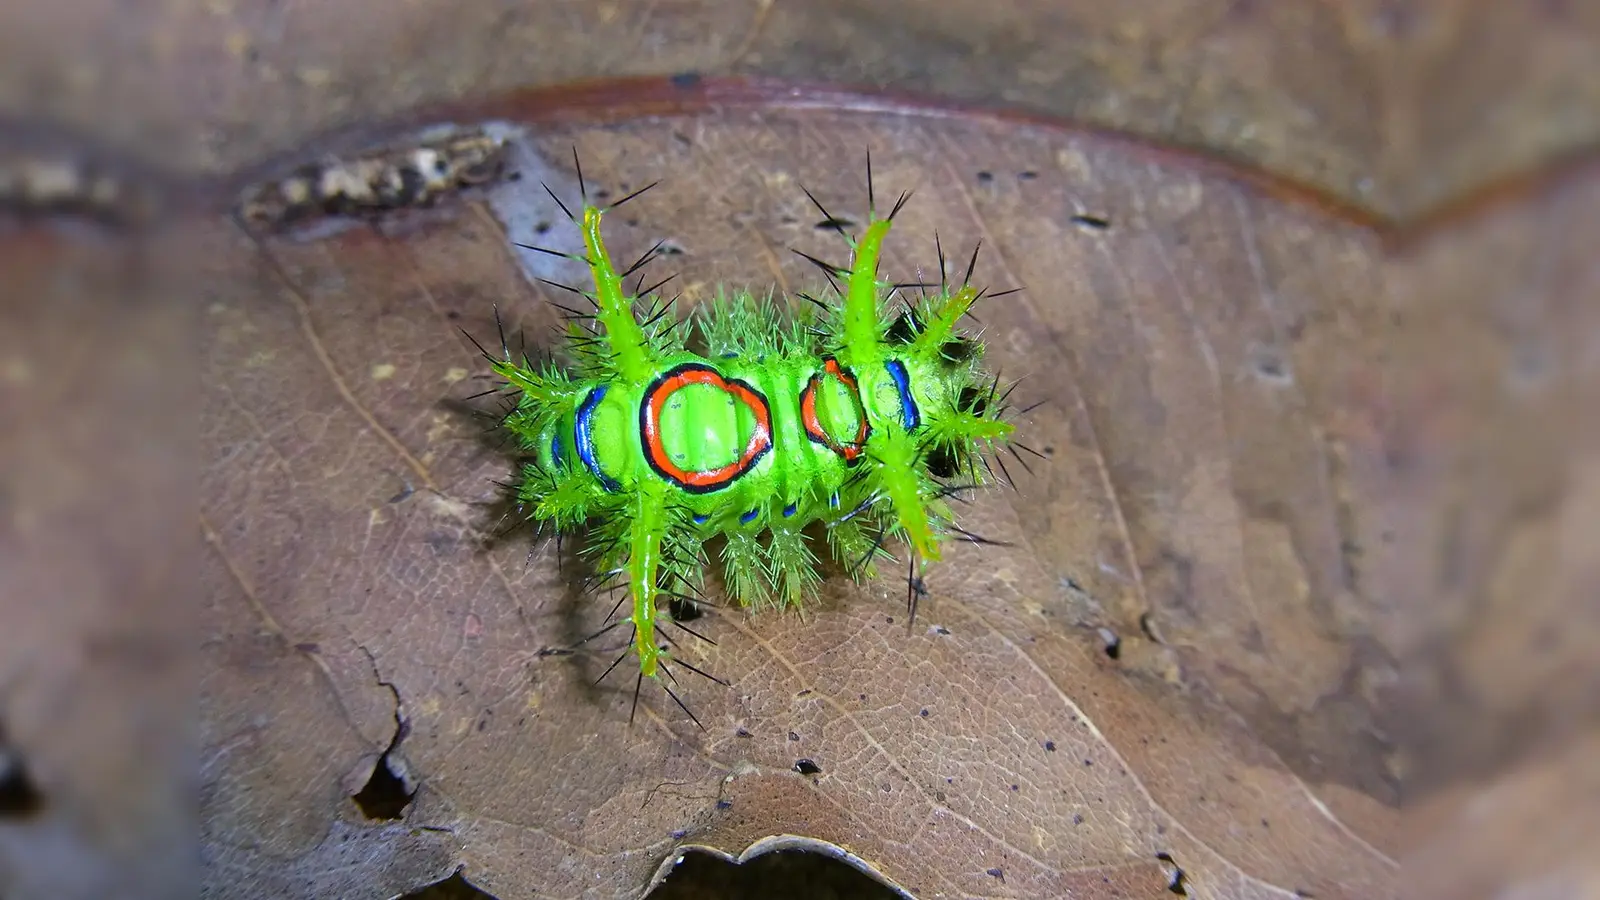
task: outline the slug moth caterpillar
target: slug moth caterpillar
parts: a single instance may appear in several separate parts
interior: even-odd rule
[[[558,284],[582,300],[583,308],[562,305],[566,331],[559,355],[538,362],[509,350],[502,330],[499,356],[482,350],[509,405],[500,421],[525,455],[514,495],[521,515],[560,534],[585,529],[594,589],[624,592],[598,636],[625,624],[632,630],[627,647],[601,678],[631,654],[639,665],[633,706],[644,678],[656,679],[698,726],[700,722],[672,689],[674,666],[726,683],[673,655],[668,626],[704,641],[673,612],[709,604],[703,587],[717,541],[726,594],[745,608],[800,606],[819,584],[818,551],[823,547],[858,581],[871,576],[891,540],[909,547],[908,614],[914,619],[925,563],[937,561],[947,538],[992,543],[956,525],[949,500],[997,479],[989,459],[1009,478],[997,453],[1002,447],[1021,462],[1007,416],[1010,391],[982,370],[983,344],[960,327],[985,292],[971,285],[976,249],[959,284],[946,280],[944,253],[939,249],[939,284],[896,285],[879,279],[881,243],[910,195],[904,192],[885,216],[874,207],[870,155],[867,172],[869,216],[863,233],[855,237],[806,190],[806,195],[851,248],[850,265],[834,265],[807,255],[833,287],[829,296],[798,295],[806,304],[792,313],[745,291],[722,292],[680,321],[674,303],[640,282],[630,293],[624,282],[653,259],[660,244],[620,271],[601,235],[602,216],[654,187],[654,183],[603,208],[591,203],[578,166],[582,208],[578,217],[545,188],[583,233],[584,257],[517,245],[583,262],[593,278],[588,290]]]

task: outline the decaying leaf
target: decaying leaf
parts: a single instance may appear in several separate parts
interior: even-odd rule
[[[210,250],[229,273],[206,312],[207,525],[215,590],[209,721],[239,723],[217,770],[213,842],[235,848],[267,840],[258,864],[326,855],[330,821],[360,822],[352,786],[386,747],[417,787],[404,821],[452,845],[472,882],[499,896],[642,892],[662,861],[687,844],[736,854],[765,837],[793,833],[837,844],[916,896],[1142,895],[1167,889],[1178,868],[1194,896],[1391,896],[1397,795],[1376,691],[1394,671],[1347,558],[1352,526],[1339,423],[1366,415],[1359,388],[1387,326],[1375,234],[1262,184],[1128,142],[1001,122],[796,111],[746,119],[673,118],[612,128],[530,129],[509,158],[520,176],[441,219],[398,231],[361,228],[306,238],[218,233]],[[629,729],[627,681],[591,685],[610,658],[546,654],[591,632],[608,608],[577,593],[551,552],[512,539],[481,547],[509,461],[460,399],[476,392],[474,350],[454,326],[489,338],[494,306],[535,345],[555,321],[543,283],[564,275],[511,243],[576,239],[539,184],[572,194],[571,145],[579,147],[592,188],[620,195],[659,177],[664,184],[613,219],[619,256],[671,240],[685,302],[706,298],[718,281],[810,288],[805,263],[784,249],[835,250],[799,186],[859,216],[869,148],[878,185],[918,190],[894,230],[888,274],[904,281],[932,273],[934,231],[947,249],[985,245],[978,272],[994,288],[1024,287],[981,313],[992,361],[1040,401],[1025,438],[1049,459],[1013,471],[1019,491],[982,497],[967,511],[974,530],[1013,547],[962,546],[933,574],[917,626],[908,634],[897,583],[831,588],[809,617],[727,614],[706,620],[698,664],[733,682],[685,686],[705,735],[657,693]],[[234,818],[279,806],[269,831]]]
[[[102,2],[8,5],[0,24],[0,679],[0,891],[48,896],[171,895],[185,876],[186,579],[181,541],[199,487],[201,856],[207,896],[394,897],[434,883],[434,894],[639,897],[695,847],[731,860],[800,846],[842,859],[918,896],[1594,896],[1596,632],[1596,269],[1593,166],[1416,217],[1594,139],[1593,12],[1582,4],[1067,3],[797,4],[514,5],[478,0],[397,5],[168,3],[122,18],[109,42]],[[981,313],[992,356],[1039,406],[1023,438],[1050,458],[964,511],[973,529],[1012,546],[963,547],[933,573],[916,627],[907,632],[898,582],[830,589],[807,617],[722,615],[695,624],[719,644],[689,649],[734,686],[686,685],[704,735],[655,692],[629,728],[630,683],[592,684],[611,656],[552,652],[591,632],[605,612],[550,545],[488,540],[510,459],[471,411],[480,361],[457,327],[490,339],[495,305],[537,345],[556,321],[543,283],[582,275],[510,244],[578,245],[538,182],[572,197],[571,146],[612,197],[660,177],[662,186],[606,223],[625,254],[665,239],[689,304],[721,282],[797,289],[815,274],[786,248],[839,255],[798,186],[852,216],[862,213],[864,152],[873,151],[879,190],[917,188],[891,239],[889,271],[908,280],[932,273],[934,229],[949,250],[984,242],[978,273],[995,288],[1024,287]],[[446,199],[438,208],[274,236],[244,230],[222,207],[281,170],[363,147],[370,125],[401,114],[378,138],[405,142],[419,121],[504,126],[518,179]],[[1227,154],[1333,193],[1346,210],[1237,169],[1089,131],[769,76],[865,86],[1073,120]],[[34,120],[54,121],[176,173],[179,188],[83,151],[41,155]],[[194,321],[202,326],[200,453],[185,445],[194,373],[180,371]],[[61,213],[123,231],[53,229]],[[570,85],[620,73],[656,79]]]

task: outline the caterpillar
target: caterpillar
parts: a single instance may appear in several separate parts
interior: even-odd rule
[[[582,300],[587,309],[557,303],[565,321],[560,352],[538,360],[510,350],[502,325],[498,357],[474,340],[500,384],[490,390],[508,400],[499,422],[524,454],[519,479],[508,487],[521,517],[560,534],[587,531],[582,553],[594,568],[584,587],[624,593],[593,639],[625,624],[632,628],[627,647],[598,680],[632,654],[638,664],[631,722],[644,678],[652,678],[703,731],[705,727],[672,688],[678,666],[724,685],[728,683],[674,655],[668,626],[710,643],[684,623],[709,602],[704,583],[712,543],[719,539],[725,593],[742,608],[800,608],[819,586],[819,544],[857,581],[872,577],[891,540],[909,547],[907,613],[914,622],[926,563],[941,560],[941,543],[951,538],[997,544],[956,525],[949,502],[965,492],[1011,477],[996,452],[1002,447],[1023,462],[1008,418],[1010,391],[982,369],[983,342],[963,331],[961,321],[986,294],[971,283],[977,246],[959,285],[945,278],[945,253],[937,238],[939,284],[892,284],[879,278],[880,246],[911,193],[902,193],[886,215],[878,215],[867,158],[868,222],[857,237],[804,187],[807,198],[850,246],[851,263],[839,266],[797,251],[826,275],[832,294],[799,293],[799,310],[782,310],[774,296],[722,289],[684,317],[639,272],[658,255],[662,242],[620,270],[601,236],[602,216],[656,186],[656,181],[602,208],[592,203],[574,150],[582,207],[576,217],[546,184],[545,191],[582,231],[584,256],[519,243],[519,247],[583,262],[593,279],[590,289],[555,284]],[[624,280],[640,274],[632,292]]]

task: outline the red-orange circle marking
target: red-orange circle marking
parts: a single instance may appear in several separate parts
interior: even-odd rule
[[[713,368],[705,364],[690,362],[675,367],[655,380],[646,391],[640,411],[641,438],[648,462],[658,474],[692,493],[710,493],[725,487],[751,469],[772,447],[769,406],[766,398],[751,386],[737,379],[726,379]],[[662,441],[659,427],[662,410],[672,394],[689,385],[711,385],[733,396],[748,407],[754,415],[756,423],[746,447],[738,460],[713,470],[697,471],[685,470],[672,461]]]
[[[854,461],[862,451],[871,431],[853,374],[841,367],[834,358],[824,360],[824,371],[812,375],[801,395],[801,419],[808,437],[815,442],[822,444],[848,461]],[[840,443],[827,434],[816,414],[816,392],[824,374],[834,376],[847,386],[854,397],[860,417],[860,422],[855,440],[847,443]]]

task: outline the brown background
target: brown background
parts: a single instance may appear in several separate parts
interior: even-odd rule
[[[1071,374],[1046,488],[985,512],[1025,549],[954,569],[1002,573],[1005,589],[955,580],[956,603],[1006,647],[1044,638],[1044,649],[916,659],[976,679],[1035,672],[1016,696],[1065,691],[1099,734],[1085,746],[1126,760],[1139,789],[1058,774],[1048,784],[1104,786],[1125,820],[1062,857],[1141,885],[1168,874],[1111,848],[1183,826],[1196,890],[1227,897],[1311,878],[1314,896],[1362,896],[1363,867],[1405,857],[1446,896],[1469,896],[1519,872],[1596,890],[1572,849],[1593,782],[1595,591],[1595,351],[1592,170],[1581,161],[1596,132],[1596,14],[1591,5],[1244,3],[877,5],[870,14],[841,4],[298,4],[15,4],[4,12],[0,81],[23,141],[60,130],[178,176],[232,176],[336,129],[531,85],[552,88],[493,108],[550,128],[537,142],[551,161],[575,141],[616,181],[672,175],[640,230],[670,226],[689,245],[688,276],[759,282],[800,275],[766,251],[816,238],[790,220],[776,172],[847,171],[860,146],[893,147],[924,207],[905,231],[987,240],[1032,299],[999,314],[1010,357]],[[324,893],[335,870],[378,892],[414,888],[460,857],[506,897],[566,846],[554,840],[531,865],[511,824],[593,805],[585,853],[634,846],[635,815],[606,807],[659,785],[663,770],[703,781],[726,771],[729,752],[675,759],[670,727],[615,763],[621,781],[571,789],[573,775],[513,791],[465,772],[523,773],[529,755],[497,756],[527,736],[457,745],[414,706],[404,755],[425,785],[414,819],[459,822],[464,853],[422,831],[327,823],[345,796],[317,785],[355,778],[393,738],[395,696],[424,698],[444,666],[418,635],[462,624],[437,614],[426,568],[414,599],[427,614],[334,605],[369,563],[321,569],[301,555],[348,540],[347,510],[382,506],[353,493],[319,507],[291,489],[318,453],[376,434],[420,457],[440,452],[442,498],[477,498],[495,463],[411,402],[427,370],[328,401],[349,440],[268,437],[329,386],[291,380],[314,363],[361,374],[382,357],[468,361],[431,315],[390,308],[395,272],[412,265],[479,330],[487,299],[525,294],[481,207],[454,226],[385,243],[348,235],[332,245],[255,245],[198,211],[158,237],[152,272],[39,237],[9,238],[9,296],[12,373],[61,357],[93,323],[129,354],[96,359],[110,371],[146,371],[185,320],[150,298],[180,294],[208,308],[201,480],[209,644],[204,767],[212,847],[281,843],[283,854],[229,856],[243,873],[298,879]],[[171,553],[139,552],[153,514],[170,515],[183,457],[132,458],[122,476],[60,422],[151,424],[138,399],[171,392],[153,380],[99,416],[63,381],[4,410],[50,440],[1,442],[14,473],[72,460],[96,478],[12,479],[6,593],[14,676],[0,722],[52,802],[45,821],[81,821],[90,855],[134,853],[109,836],[161,818],[159,780],[131,777],[97,751],[163,732],[152,697],[171,697],[173,631],[145,610],[170,600]],[[735,853],[817,799],[760,753],[735,817],[704,825],[693,840]],[[529,647],[512,620],[478,619],[503,649],[465,667],[504,701]],[[810,680],[753,681],[772,661],[738,658],[736,645],[718,663],[743,679],[751,724],[780,721],[774,699]],[[868,843],[889,878],[962,886],[928,849]],[[720,74],[885,88],[1017,114],[939,113],[894,94],[785,90]],[[1264,178],[1049,122],[1058,118],[1244,160]],[[861,633],[878,613],[862,593],[807,635],[819,648]],[[336,488],[392,495],[410,476],[382,454]],[[126,524],[93,515],[99,477],[152,486],[121,505]],[[87,557],[109,574],[90,586],[30,576],[40,563]],[[693,71],[714,80],[570,91],[569,81]],[[229,593],[306,572],[325,588],[233,602]],[[846,801],[838,823],[807,823],[837,843],[854,829],[893,830]],[[643,112],[674,115],[694,146],[669,159]],[[280,453],[305,452],[281,485],[231,452]],[[401,524],[464,536],[462,511],[437,507]],[[925,740],[943,753],[993,726],[965,720]],[[1085,240],[1068,219],[1083,210],[1114,213],[1111,233]],[[1318,836],[1316,814],[1284,805],[1300,784],[1344,836]],[[917,745],[889,731],[886,771],[911,771]],[[1124,638],[1117,667],[1094,669],[1101,625]],[[558,594],[539,569],[506,587],[507,598]],[[1197,389],[1217,359],[1239,361],[1248,377]],[[400,530],[387,546],[401,558],[442,543]],[[352,332],[317,360],[293,358],[327,330]],[[1238,834],[1238,823],[1272,820],[1288,839]],[[966,816],[1002,827],[991,801],[973,795]],[[84,546],[94,528],[122,535],[133,547]],[[1160,733],[1186,735],[1177,752],[1139,749]],[[854,718],[835,705],[813,723],[822,734]],[[120,300],[113,315],[68,302],[106,294]],[[655,806],[665,820],[697,807],[692,797]],[[1107,561],[1142,586],[1131,591],[1089,560]],[[824,189],[847,202],[855,181],[843,175]],[[78,718],[61,715],[57,696],[83,697]],[[1071,809],[1044,807],[1035,823],[1069,821]],[[1019,770],[1004,753],[969,769]],[[1044,852],[1040,884],[1065,884]],[[371,323],[395,322],[396,331],[373,346]],[[1043,631],[1025,615],[1056,616],[1066,627]],[[788,631],[758,622],[760,647]],[[87,291],[45,274],[83,272]],[[517,798],[519,813],[494,810],[496,794]],[[462,577],[488,570],[461,550]],[[1123,522],[1109,539],[1083,523]],[[641,863],[606,870],[627,884]],[[1301,396],[1284,406],[1285,371]]]

